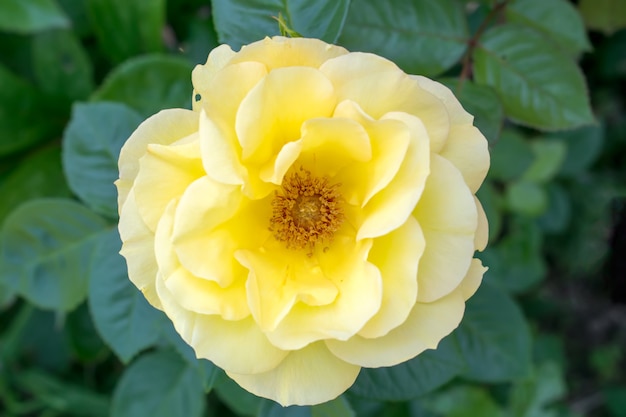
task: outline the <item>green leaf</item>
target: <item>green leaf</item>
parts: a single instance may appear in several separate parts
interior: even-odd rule
[[[83,303],[76,309],[66,316],[65,327],[69,342],[76,356],[81,360],[85,362],[92,362],[105,357],[109,355],[109,350],[106,346],[96,330],[89,311],[87,304]]]
[[[421,403],[427,409],[447,417],[504,417],[504,412],[495,402],[484,388],[482,388],[466,385],[455,386],[425,398]]]
[[[8,275],[5,281],[22,296],[41,308],[68,311],[73,309],[84,300],[87,293],[89,262],[99,237],[106,227],[104,220],[85,207],[71,200],[57,199],[38,199],[25,203],[7,217],[0,234],[0,262]]]
[[[307,406],[292,406],[284,407],[272,401],[264,401],[262,406],[259,412],[258,417],[312,417],[311,411],[311,407]]]
[[[399,401],[408,399],[431,392],[449,381],[465,369],[464,359],[460,355],[452,335],[441,341],[436,350],[427,350],[411,360],[392,367],[374,368],[363,368],[360,373],[354,385],[350,388],[350,392],[366,398],[390,401]]]
[[[35,36],[32,44],[33,66],[36,80],[42,91],[52,96],[68,100],[86,99],[93,89],[93,71],[88,56],[75,35],[70,31],[59,31],[46,32]]]
[[[170,417],[174,416],[197,417],[202,415],[204,407],[204,393],[202,380],[198,370],[192,367],[175,352],[170,350],[163,350],[149,353],[142,356],[132,363],[125,371],[117,385],[113,394],[111,413],[111,417]]]
[[[87,13],[99,43],[106,54],[113,62],[118,63],[136,55],[153,52],[159,52],[163,49],[162,40],[162,34],[165,24],[165,0],[141,1],[113,0],[90,0],[87,4]]]
[[[524,137],[512,130],[504,130],[500,138],[491,150],[491,166],[488,174],[489,178],[506,182],[519,178],[532,164],[534,157],[532,149]]]
[[[356,413],[352,408],[350,404],[345,398],[344,396],[340,396],[340,397],[325,403],[317,405],[311,407],[311,413],[312,417],[356,417]]]
[[[502,240],[495,245],[491,245],[482,253],[478,255],[489,269],[485,274],[484,280],[507,291],[515,293],[523,292],[537,285],[546,276],[546,266],[542,256],[542,232],[532,220],[523,217],[523,220],[517,219],[511,222],[509,231]]]
[[[448,79],[439,80],[453,91],[465,109],[475,117],[474,124],[483,134],[488,140],[490,144],[496,143],[500,135],[504,120],[504,112],[501,101],[493,89],[487,86],[475,84],[468,80],[464,81],[460,86],[458,79]]]
[[[505,195],[506,205],[510,211],[530,217],[537,217],[545,213],[548,207],[548,197],[544,186],[528,180],[522,179],[509,184],[506,190]]]
[[[603,390],[603,396],[606,402],[610,417],[626,417],[626,386],[622,385],[617,385],[608,387]]]
[[[539,224],[544,231],[551,233],[560,233],[566,230],[571,221],[572,213],[571,200],[569,194],[556,182],[552,182],[547,185],[548,199],[548,209],[544,212],[542,216],[537,219]]]
[[[541,365],[530,379],[517,382],[513,385],[510,395],[509,416],[514,417],[556,417],[560,415],[556,410],[549,410],[549,405],[562,397],[567,392],[563,378],[563,371],[554,363],[549,362]]]
[[[488,220],[489,228],[489,241],[492,242],[498,237],[502,228],[502,221],[503,215],[501,207],[501,197],[496,191],[491,181],[486,181],[481,186],[476,195],[482,205]]]
[[[24,33],[33,33],[56,28],[64,28],[69,26],[69,21],[63,12],[55,2],[54,0],[2,0],[0,3],[0,30],[9,32]]]
[[[112,230],[100,236],[96,247],[96,251],[90,262],[88,274],[89,278],[89,306],[96,329],[122,362],[127,363],[139,352],[154,345],[158,340],[161,323],[165,320],[162,313],[150,306],[141,292],[128,279],[126,263],[119,253],[121,243],[117,230]]]
[[[106,396],[87,389],[82,386],[70,384],[40,370],[34,369],[19,372],[16,376],[18,386],[23,390],[27,392],[39,402],[48,411],[56,411],[61,415],[70,415],[78,417],[107,417],[109,414],[109,400]]]
[[[41,95],[33,86],[0,65],[0,139],[0,156],[23,150],[49,136],[58,129],[60,123],[52,118]]]
[[[143,117],[147,117],[165,108],[190,108],[192,91],[191,78],[192,65],[185,59],[161,55],[148,55],[130,59],[117,67],[110,73],[97,91],[90,98],[95,101],[114,101],[124,103],[139,112]]]
[[[117,164],[121,147],[142,120],[141,116],[126,106],[118,103],[78,103],[73,108],[72,117],[63,135],[63,166],[69,185],[73,192],[95,211],[108,217],[113,218],[117,217],[117,193],[113,182],[119,177]]]
[[[0,185],[0,194],[2,198],[0,202],[0,224],[10,212],[20,204],[30,199],[41,197],[71,197],[71,192],[68,187],[62,170],[60,149],[56,147],[50,147],[37,152],[23,159],[16,169],[9,174]]]
[[[242,388],[223,372],[218,371],[218,374],[214,388],[217,395],[222,402],[237,415],[248,416],[257,416],[265,400],[250,393]]]
[[[229,44],[232,48],[237,49],[244,45],[268,36],[279,34],[279,27],[276,21],[271,17],[278,17],[279,13],[284,16],[289,27],[306,37],[318,38],[330,43],[335,43],[342,29],[348,10],[350,0],[320,0],[313,2],[305,0],[212,0],[215,27],[220,42]]]
[[[483,382],[503,382],[527,376],[529,372],[531,363],[531,338],[527,323],[518,306],[505,292],[495,286],[483,283],[474,296],[468,300],[464,317],[458,329],[453,333],[458,347],[466,362],[467,370],[462,373],[463,377],[471,380]]]
[[[439,74],[451,67],[459,61],[467,47],[468,33],[467,25],[462,4],[454,0],[422,1],[390,0],[386,1],[370,0],[354,0],[351,5],[339,43],[349,49],[355,51],[372,52],[390,59],[408,73],[432,76]]]
[[[0,281],[0,311],[1,311],[8,306],[12,304],[15,298],[15,291],[4,284]],[[1,266],[0,270],[2,270]]]
[[[183,43],[181,47],[184,56],[193,64],[204,64],[207,60],[208,55],[210,51],[219,45],[213,22],[210,18],[203,19],[195,16],[186,23],[189,33],[188,37]]]
[[[566,152],[563,163],[560,168],[559,175],[566,176],[574,176],[590,168],[593,163],[598,157],[603,149],[605,130],[602,125],[595,125],[570,131],[556,133],[551,137],[562,139],[566,147]]]
[[[524,174],[523,179],[539,183],[545,183],[551,180],[559,170],[564,160],[567,149],[566,144],[561,141],[557,141],[544,139],[537,139],[531,142],[531,147],[535,155],[535,158],[532,164]]]
[[[626,27],[626,3],[622,0],[580,0],[579,5],[579,9],[588,28],[602,31],[606,34],[609,35],[621,29]]]
[[[477,83],[492,86],[498,93],[504,105],[506,115],[514,121],[540,129],[551,130],[572,128],[593,123],[594,119],[590,107],[584,78],[579,68],[570,58],[554,47],[539,34],[532,30],[515,24],[505,24],[490,29],[483,36],[474,52],[474,74]]]
[[[563,47],[569,54],[574,56],[592,50],[588,39],[582,18],[578,11],[569,1],[563,0],[515,0],[505,8],[507,21],[523,24],[537,30],[556,43],[559,47]]]

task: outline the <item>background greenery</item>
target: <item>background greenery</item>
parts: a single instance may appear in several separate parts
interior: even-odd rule
[[[341,417],[345,416],[486,417],[626,416],[626,111],[626,0],[516,0],[510,1],[386,0],[0,0],[0,346],[0,416],[182,416]],[[491,171],[479,194],[490,221],[490,246],[481,256],[490,269],[480,290],[468,303],[463,324],[434,350],[396,367],[362,371],[354,387],[338,399],[317,407],[282,407],[244,392],[208,361],[197,360],[161,313],[151,308],[127,278],[116,228],[117,212],[113,180],[117,178],[116,161],[122,143],[142,120],[164,107],[191,107],[190,71],[220,42],[236,47],[280,32],[274,19],[280,12],[292,30],[358,51],[369,51],[391,58],[406,71],[439,79],[455,91],[489,141],[493,158]]]

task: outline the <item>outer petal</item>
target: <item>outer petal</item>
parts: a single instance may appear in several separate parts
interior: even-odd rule
[[[367,114],[377,119],[390,112],[403,112],[417,116],[421,119],[425,126],[431,141],[431,146],[434,152],[438,152],[443,146],[448,136],[450,123],[448,113],[442,101],[432,94],[420,87],[418,83],[407,75],[391,62],[383,58],[372,54],[358,53],[353,53],[329,60],[319,68],[332,82],[337,92],[338,101],[349,100],[357,102]]]
[[[478,218],[477,227],[474,244],[475,244],[476,250],[480,251],[484,250],[488,242],[489,233],[487,217],[482,205],[478,199],[474,197],[477,209]]]
[[[453,124],[473,124],[474,117],[466,111],[451,90],[444,85],[440,83],[423,76],[415,75],[410,75],[410,77],[416,81],[420,87],[432,94],[442,101],[448,111],[450,118],[450,122]]]
[[[184,341],[194,349],[198,357],[208,359],[226,371],[244,373],[255,373],[266,372],[274,368],[287,356],[288,352],[278,349],[271,345],[251,317],[237,321],[227,321],[216,315],[203,315],[188,311],[180,306],[174,298],[159,275],[156,282],[158,294],[163,304],[163,309]]]
[[[475,250],[474,237],[477,226],[477,214],[474,199],[458,170],[447,160],[433,153],[431,161],[432,171],[421,199],[415,210],[414,215],[422,227],[427,242],[425,251],[420,261],[418,277],[418,301],[423,302],[433,301],[449,293],[456,288],[466,274]]]
[[[471,125],[454,125],[451,129],[450,136],[445,146],[440,154],[454,164],[461,172],[472,193],[476,192],[485,178],[490,165],[490,160],[487,141],[480,131],[475,127]]]
[[[424,250],[425,242],[420,226],[411,215],[404,225],[387,235],[374,239],[374,243],[368,260],[380,269],[383,283],[383,296],[380,310],[366,324],[360,331],[359,335],[368,338],[373,338],[382,336],[405,321],[416,301],[418,288],[417,283],[418,262]]]
[[[401,325],[392,330],[386,335],[378,338],[368,339],[357,335],[346,341],[332,340],[326,340],[325,342],[331,352],[341,359],[347,362],[366,367],[392,366],[410,359],[427,349],[436,347],[443,337],[447,335],[458,326],[462,318],[465,306],[461,291],[455,291],[431,303],[416,303],[406,321]]]
[[[157,273],[157,265],[154,252],[154,233],[146,226],[138,212],[134,195],[134,191],[131,190],[121,211],[119,226],[119,231],[123,244],[120,252],[126,259],[129,278],[137,288],[141,290],[144,295],[151,304],[157,308],[161,309],[161,303],[156,293],[155,281]]]
[[[181,196],[189,184],[205,174],[200,157],[199,143],[197,141],[189,144],[168,146],[153,144],[149,145],[146,154],[141,158],[140,163],[141,168],[136,178],[134,186],[135,196],[140,215],[150,230],[155,231],[160,217],[171,200]]]
[[[410,143],[405,157],[396,175],[390,183],[370,200],[363,210],[364,220],[357,233],[357,239],[361,239],[385,235],[404,223],[413,210],[421,195],[429,172],[430,166],[428,142],[428,136],[420,120],[413,116],[402,113],[388,113],[384,119],[399,120],[405,123],[410,133]]]
[[[271,38],[266,38],[262,40],[242,47],[241,51],[229,62],[234,63],[249,61],[255,61],[263,63],[270,70],[277,68],[295,66],[319,67],[322,63],[331,58],[348,53],[344,48],[335,45],[331,45],[317,39],[303,38],[291,38],[276,36]]]
[[[257,395],[272,399],[284,406],[293,405],[310,405],[317,404],[332,400],[341,394],[353,384],[360,370],[359,366],[351,365],[339,359],[329,352],[330,351],[320,342],[290,353],[275,369],[265,373],[253,375],[238,374],[231,372],[226,373],[245,389]]]
[[[160,112],[144,121],[129,138],[121,149],[119,160],[120,181],[123,185],[118,188],[118,206],[121,210],[131,185],[139,171],[139,161],[146,152],[148,144],[162,144],[167,145],[198,131],[198,114],[191,111],[180,109],[168,109]]]
[[[459,286],[459,290],[460,290],[464,299],[467,300],[476,292],[480,285],[484,274],[488,268],[484,267],[479,259],[474,258],[471,264],[467,274]]]
[[[223,44],[214,49],[210,52],[206,62],[204,65],[197,65],[192,72],[192,83],[195,90],[203,90],[210,84],[215,74],[216,73],[227,65],[230,60],[235,56],[235,52],[228,45]],[[194,103],[194,110],[197,110]]]
[[[265,163],[286,143],[299,138],[302,124],[307,120],[318,117],[327,117],[331,115],[336,102],[332,85],[328,79],[316,69],[303,67],[277,68],[255,86],[242,102],[237,114],[236,130],[242,149],[242,159],[250,163]]]

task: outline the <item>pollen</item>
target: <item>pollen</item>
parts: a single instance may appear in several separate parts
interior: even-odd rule
[[[280,191],[276,191],[272,203],[273,212],[270,221],[270,229],[277,240],[284,242],[287,248],[294,249],[302,249],[307,248],[312,251],[316,243],[323,241],[328,242],[332,240],[334,234],[340,227],[343,221],[343,211],[341,205],[341,196],[338,189],[341,184],[330,184],[327,177],[320,178],[313,176],[308,170],[301,169],[284,177],[282,186]]]

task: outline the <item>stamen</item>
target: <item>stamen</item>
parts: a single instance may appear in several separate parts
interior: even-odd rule
[[[341,226],[343,219],[343,213],[340,200],[341,196],[338,190],[339,184],[330,185],[327,178],[313,177],[309,171],[302,169],[299,171],[287,176],[283,180],[281,193],[277,191],[272,201],[273,213],[270,223],[270,228],[276,239],[285,243],[287,248],[294,249],[310,248],[311,252],[318,241],[331,241],[334,234]]]

